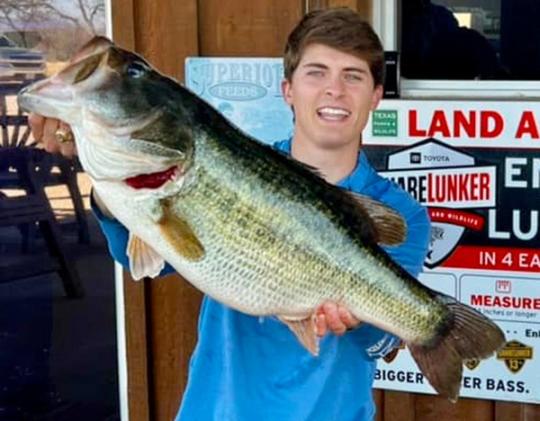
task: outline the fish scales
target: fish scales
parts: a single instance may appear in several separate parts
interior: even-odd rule
[[[293,177],[275,166],[267,165],[256,153],[244,158],[251,164],[242,167],[240,158],[222,152],[223,143],[214,146],[208,139],[195,147],[194,168],[199,171],[194,182],[178,198],[175,207],[190,222],[201,239],[208,233],[209,237],[202,242],[206,244],[222,244],[214,253],[229,262],[226,272],[215,262],[213,267],[206,268],[204,277],[214,276],[213,285],[221,285],[219,297],[229,303],[255,314],[305,314],[326,299],[347,303],[349,296],[363,297],[352,304],[352,311],[358,316],[368,314],[387,318],[390,323],[409,318],[412,322],[406,335],[416,337],[430,329],[434,326],[432,319],[419,320],[417,309],[419,304],[417,298],[412,303],[389,307],[396,310],[395,314],[388,313],[387,303],[394,300],[403,288],[396,276],[382,261],[374,265],[369,262],[363,263],[360,256],[366,255],[365,259],[376,260],[343,235],[347,228],[337,225],[337,218],[324,218],[320,208],[310,208],[313,186],[298,186],[292,191],[286,190],[284,197],[279,197],[281,190],[276,190],[273,197],[268,192],[282,178]],[[282,204],[293,198],[296,203],[285,208]],[[381,282],[381,274],[385,273],[390,282]],[[230,297],[240,297],[242,302],[234,303]],[[394,289],[390,288],[392,277],[396,280]],[[385,308],[385,315],[379,314],[378,308]],[[261,200],[256,200],[260,190]]]

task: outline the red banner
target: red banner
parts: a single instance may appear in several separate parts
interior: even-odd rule
[[[493,247],[477,246],[458,246],[448,259],[443,262],[441,266],[445,267],[479,269],[490,270],[517,271],[531,272],[540,271],[540,249],[514,248]]]
[[[434,208],[430,207],[428,210],[429,216],[432,222],[450,223],[450,224],[462,226],[477,231],[483,230],[484,222],[484,218],[481,216],[474,213],[445,208]]]

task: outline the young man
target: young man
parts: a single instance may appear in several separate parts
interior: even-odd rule
[[[372,420],[375,412],[371,389],[375,370],[375,360],[390,351],[398,342],[396,338],[368,324],[359,324],[346,309],[331,302],[321,304],[316,323],[321,338],[320,357],[313,357],[303,348],[285,324],[272,317],[262,319],[239,313],[205,296],[202,304],[199,325],[199,340],[191,360],[189,380],[177,419],[183,421],[229,420],[234,421],[285,421]],[[371,111],[377,107],[382,95],[383,69],[383,51],[380,41],[370,26],[355,13],[346,8],[312,12],[305,16],[289,36],[285,53],[285,79],[282,86],[285,100],[293,109],[295,117],[293,138],[276,144],[276,148],[317,169],[327,181],[378,200],[399,211],[407,222],[408,230],[406,241],[400,246],[387,249],[388,253],[415,277],[420,272],[427,250],[429,234],[429,223],[425,210],[403,191],[376,173],[361,150],[361,135]],[[126,230],[116,221],[107,217],[96,207],[95,212],[109,241],[111,252],[115,259],[126,265]],[[50,151],[59,147],[52,138],[59,122],[44,121],[37,116],[32,116],[34,132],[38,138],[42,138]]]

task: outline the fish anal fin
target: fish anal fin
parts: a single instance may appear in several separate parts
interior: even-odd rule
[[[479,312],[472,308],[456,301],[452,298],[438,293],[436,297],[450,309],[448,320],[444,322],[438,335],[426,344],[420,344],[406,343],[417,364],[430,383],[439,394],[446,397],[453,402],[457,401],[459,394],[464,363],[471,359],[485,359],[494,354],[505,342],[505,337],[503,332],[495,323]]]
[[[182,256],[187,260],[193,262],[201,260],[204,256],[205,252],[203,246],[187,222],[171,210],[169,204],[163,204],[163,216],[158,222],[161,233],[168,243]]]
[[[317,356],[319,355],[319,339],[316,334],[315,315],[311,315],[303,319],[298,319],[293,317],[281,316],[277,316],[281,321],[286,324],[295,335],[300,342],[312,355]]]
[[[373,224],[373,228],[376,234],[376,239],[378,243],[385,245],[397,245],[404,242],[407,234],[407,226],[402,216],[396,211],[382,203],[366,196],[361,195],[354,193],[350,193],[355,200],[357,205],[368,214]]]
[[[131,275],[135,280],[139,280],[145,277],[157,277],[165,265],[164,259],[150,246],[134,234],[130,233],[126,252],[129,258],[129,263]]]

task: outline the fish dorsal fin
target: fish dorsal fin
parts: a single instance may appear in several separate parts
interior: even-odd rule
[[[384,245],[397,245],[404,242],[407,234],[407,227],[406,223],[400,214],[396,211],[378,201],[362,195],[351,193],[351,195],[359,206],[368,214],[372,222],[373,228],[375,232],[377,242]]]
[[[178,253],[187,260],[193,262],[201,260],[205,256],[205,251],[203,246],[187,222],[172,211],[168,202],[162,204],[163,215],[159,221],[159,227],[163,236]]]
[[[131,275],[135,280],[139,280],[145,277],[156,277],[163,269],[165,265],[164,259],[150,246],[138,237],[131,233],[130,233],[126,252],[129,258],[129,264]]]
[[[292,317],[282,316],[278,316],[279,320],[286,324],[296,336],[302,345],[314,356],[318,356],[319,352],[319,340],[316,334],[315,315],[311,315],[303,319],[297,319]]]

